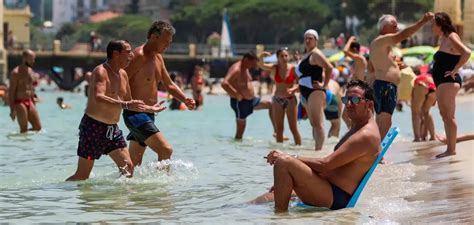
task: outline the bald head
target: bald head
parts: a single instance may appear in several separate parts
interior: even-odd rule
[[[23,51],[22,55],[24,64],[29,67],[32,67],[34,65],[35,61],[35,54],[32,50],[28,49],[28,50]]]

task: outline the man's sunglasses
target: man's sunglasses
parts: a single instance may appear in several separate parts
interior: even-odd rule
[[[342,98],[341,96],[342,103],[346,105],[349,101],[353,104],[357,104],[362,100],[366,100],[368,99],[356,96],[343,96]]]

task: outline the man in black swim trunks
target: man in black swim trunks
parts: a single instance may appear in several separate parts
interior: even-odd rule
[[[235,63],[230,67],[222,84],[223,89],[228,93],[231,98],[231,106],[235,113],[237,126],[235,139],[242,139],[246,124],[246,118],[253,113],[253,110],[266,109],[271,109],[271,102],[267,101],[262,101],[259,97],[255,97],[254,88],[252,84],[252,77],[248,70],[257,67],[258,58],[254,52],[249,52],[244,55],[242,59]]]
[[[408,38],[434,17],[433,13],[425,13],[425,15],[416,23],[398,32],[398,24],[396,18],[392,15],[384,15],[379,18],[378,24],[379,34],[370,44],[370,58],[371,66],[373,66],[374,74],[367,77],[368,82],[373,82],[373,86],[375,95],[375,102],[376,120],[380,130],[380,136],[384,137],[386,135],[392,124],[392,115],[396,106],[397,100],[397,87],[400,82],[401,75],[400,70],[397,64],[394,56],[391,51],[392,46]]]
[[[97,66],[92,73],[89,93],[86,110],[79,127],[79,140],[77,154],[79,157],[78,166],[75,174],[66,179],[69,181],[84,180],[88,178],[93,167],[95,160],[100,158],[102,154],[107,154],[112,158],[119,168],[121,173],[128,176],[132,176],[133,172],[133,164],[128,151],[125,140],[117,124],[120,118],[122,108],[151,113],[163,111],[164,107],[158,106],[151,106],[145,105],[141,100],[132,100],[127,75],[123,68],[127,67],[133,55],[130,44],[124,40],[110,41],[107,47],[107,61]]]
[[[287,211],[289,202],[293,193],[297,195],[305,204],[333,209],[333,210],[345,208],[360,182],[374,162],[380,150],[380,144],[381,140],[376,123],[373,118],[374,93],[366,81],[353,80],[348,83],[346,94],[342,99],[353,125],[336,146],[333,153],[323,158],[313,158],[297,156],[292,156],[277,150],[271,151],[266,157],[269,164],[274,166],[274,185],[269,192],[255,199],[252,203],[260,203],[275,200],[275,212]]]

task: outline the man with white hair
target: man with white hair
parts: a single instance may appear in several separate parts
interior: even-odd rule
[[[397,85],[399,84],[401,75],[397,64],[391,50],[392,46],[411,36],[434,17],[433,13],[429,12],[424,14],[423,18],[416,23],[398,32],[398,26],[396,18],[392,15],[382,15],[378,22],[379,35],[370,43],[370,60],[375,73],[366,80],[371,81],[375,80],[373,83],[373,88],[375,92],[375,101],[376,121],[379,128],[380,136],[384,137],[390,128],[392,123],[391,118],[397,102]]]

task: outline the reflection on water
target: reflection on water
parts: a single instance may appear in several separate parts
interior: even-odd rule
[[[433,156],[445,148],[436,142],[412,143],[410,116],[408,112],[395,114],[394,124],[398,124],[402,132],[387,154],[389,165],[379,165],[362,195],[356,208],[334,211],[318,208],[291,207],[287,214],[273,214],[273,204],[251,205],[245,203],[268,189],[272,184],[272,168],[266,164],[263,158],[270,149],[281,149],[293,153],[317,156],[323,156],[330,153],[337,140],[328,140],[323,151],[314,152],[310,126],[307,121],[298,122],[303,138],[303,146],[293,146],[290,140],[283,144],[274,142],[267,112],[257,111],[249,118],[244,141],[233,141],[235,121],[226,96],[207,96],[204,110],[195,112],[163,112],[158,115],[156,124],[175,149],[172,161],[156,163],[156,154],[149,150],[145,153],[144,164],[136,169],[133,179],[119,177],[114,163],[106,156],[95,162],[93,174],[89,180],[81,182],[63,182],[75,170],[77,162],[76,150],[78,138],[77,129],[86,102],[82,94],[66,93],[41,93],[44,100],[38,107],[46,132],[18,134],[16,124],[7,117],[0,118],[0,174],[0,221],[17,223],[114,221],[119,222],[165,222],[223,224],[230,223],[275,224],[342,223],[361,223],[460,222],[471,222],[474,205],[474,176],[472,150],[472,141],[460,146],[458,156],[434,161]],[[69,111],[59,110],[55,104],[55,98],[60,95],[75,106]],[[472,110],[464,110],[461,103],[457,116],[459,120],[470,118]],[[442,129],[437,112],[433,112],[438,130]],[[0,115],[8,115],[8,107],[0,107]],[[465,124],[459,123],[460,133],[470,128]],[[119,125],[127,133],[122,121]],[[161,169],[170,166],[169,171]]]

